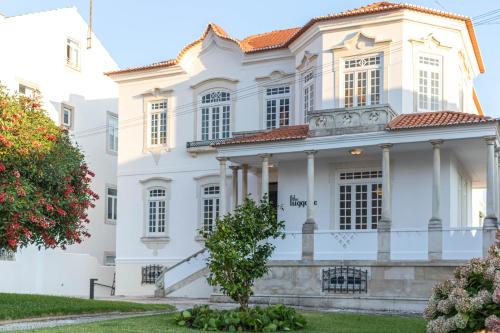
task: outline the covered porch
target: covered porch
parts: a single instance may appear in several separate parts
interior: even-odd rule
[[[220,189],[232,188],[228,193],[221,193],[221,214],[235,208],[247,194],[257,198],[267,195],[278,205],[278,217],[286,222],[286,239],[276,241],[276,249],[272,259],[276,261],[364,261],[375,262],[464,260],[484,255],[494,239],[500,207],[496,122],[431,126],[390,127],[392,122],[383,130],[337,135],[315,135],[310,126],[293,126],[256,134],[237,136],[230,143],[217,146],[220,165]],[[253,184],[259,193],[249,193],[248,173],[256,174],[259,184]],[[226,168],[229,164],[232,171],[232,186],[227,186]],[[485,214],[480,216],[483,200]]]

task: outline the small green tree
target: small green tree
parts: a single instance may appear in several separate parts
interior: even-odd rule
[[[219,286],[224,294],[240,304],[242,310],[247,310],[250,297],[253,293],[252,288],[256,279],[260,278],[268,272],[267,262],[276,247],[269,240],[285,237],[284,229],[285,223],[277,219],[276,210],[266,197],[258,203],[251,199],[246,198],[241,206],[237,207],[233,213],[229,213],[218,219],[216,228],[212,233],[200,232],[206,238],[206,246],[210,253],[208,261],[209,272],[208,283],[213,286]]]

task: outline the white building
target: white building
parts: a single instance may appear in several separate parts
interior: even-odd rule
[[[118,67],[96,36],[92,35],[91,48],[87,48],[88,25],[74,7],[9,17],[0,16],[0,38],[2,45],[0,56],[0,83],[8,88],[12,93],[17,92],[29,95],[38,90],[42,96],[43,107],[55,122],[68,128],[84,152],[89,166],[96,174],[92,184],[92,189],[100,195],[95,208],[89,210],[89,231],[92,236],[80,244],[69,247],[66,251],[56,250],[39,251],[35,248],[22,249],[10,260],[0,259],[0,292],[13,292],[78,295],[89,295],[89,278],[98,278],[100,283],[112,285],[114,272],[116,204],[117,97],[118,91],[115,83],[102,73]],[[111,290],[103,288],[96,292],[109,295]],[[109,210],[106,206],[109,199]]]
[[[365,308],[421,310],[435,282],[448,276],[454,267],[470,257],[481,256],[492,241],[499,209],[498,180],[498,128],[496,120],[484,116],[473,86],[473,79],[485,70],[470,18],[412,5],[381,2],[357,9],[312,19],[302,27],[265,33],[236,40],[215,24],[209,24],[200,38],[186,46],[174,60],[107,73],[119,84],[120,144],[118,159],[118,178],[120,215],[117,230],[117,294],[151,294],[155,288],[140,274],[148,265],[162,265],[164,274],[157,280],[160,295],[222,298],[206,284],[203,256],[190,256],[204,247],[197,229],[214,227],[216,217],[232,209],[247,194],[257,199],[266,192],[282,209],[278,216],[286,222],[287,238],[277,243],[269,275],[256,284],[254,301]],[[486,218],[483,224],[473,211],[473,191],[488,189]]]

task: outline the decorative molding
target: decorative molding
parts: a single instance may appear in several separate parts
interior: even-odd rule
[[[297,66],[297,70],[301,71],[309,66],[318,58],[318,54],[316,53],[312,53],[308,51],[305,51],[303,56],[301,60],[299,65]]]
[[[344,49],[347,50],[363,50],[368,48],[373,47],[378,44],[388,43],[392,42],[392,39],[380,40],[376,40],[376,38],[368,35],[361,31],[357,31],[352,37],[345,39],[343,43],[337,46],[332,47],[332,50],[336,51]]]
[[[448,50],[452,48],[452,46],[445,45],[441,42],[432,34],[432,33],[428,35],[419,39],[411,39],[409,40],[411,44],[418,45],[422,45],[429,49],[433,49],[440,48]]]
[[[195,84],[190,86],[191,89],[197,89],[203,86],[204,85],[216,82],[221,82],[219,81],[225,82],[231,84],[236,84],[240,81],[238,80],[225,77],[213,77],[215,78],[211,78],[203,80]]]
[[[141,94],[134,96],[134,98],[152,97],[157,98],[163,97],[167,97],[173,94],[174,90],[170,88],[162,88],[156,87],[146,91]]]
[[[280,79],[283,79],[288,78],[293,79],[295,75],[295,73],[287,73],[283,71],[279,70],[273,70],[269,75],[265,76],[256,77],[255,80],[259,82],[266,81],[276,81]]]
[[[171,182],[172,180],[171,178],[163,177],[152,177],[142,180],[138,181],[142,184],[145,184],[149,182],[157,181],[162,182]]]

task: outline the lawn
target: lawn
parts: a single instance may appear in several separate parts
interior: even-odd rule
[[[308,323],[306,329],[295,332],[302,333],[321,333],[325,332],[342,333],[414,333],[425,332],[425,321],[419,318],[415,318],[392,316],[364,315],[331,313],[305,313]],[[28,332],[45,333],[104,333],[143,332],[152,333],[177,332],[181,333],[192,332],[198,332],[193,330],[176,326],[172,320],[173,316],[172,314],[113,320],[55,328],[34,330]]]
[[[172,306],[164,304],[145,304],[117,301],[108,301],[92,300],[77,298],[53,296],[17,294],[0,293],[0,320],[6,320],[35,317],[61,315],[82,314],[112,312],[136,312],[154,310],[173,310]]]

